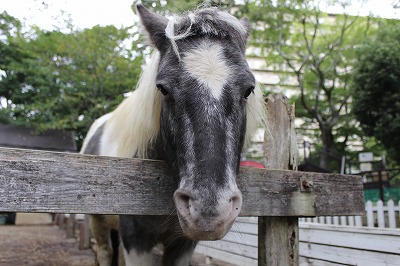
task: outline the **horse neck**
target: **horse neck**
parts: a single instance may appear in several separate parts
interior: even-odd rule
[[[159,160],[165,160],[165,155],[160,135],[158,135],[153,142],[149,144],[147,149],[146,154],[147,154],[146,159]]]

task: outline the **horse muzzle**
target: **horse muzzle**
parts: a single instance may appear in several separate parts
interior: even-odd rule
[[[174,199],[180,224],[184,234],[188,237],[194,240],[218,240],[223,238],[229,231],[233,223],[238,216],[240,212],[242,204],[242,196],[239,190],[231,192],[219,193],[217,197],[190,192],[184,189],[178,189],[174,194]]]

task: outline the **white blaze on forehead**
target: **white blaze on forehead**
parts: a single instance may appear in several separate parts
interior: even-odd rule
[[[224,58],[223,53],[223,49],[220,45],[216,44],[212,44],[208,42],[203,42],[196,48],[185,54],[183,61],[185,68],[189,75],[193,77],[207,88],[215,99],[220,99],[222,95],[223,91],[223,87],[226,83],[228,79],[230,74],[230,70]]]

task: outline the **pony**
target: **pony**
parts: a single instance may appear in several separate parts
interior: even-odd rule
[[[239,20],[228,13],[214,8],[203,8],[185,15],[168,18],[152,12],[138,3],[136,9],[149,44],[155,50],[143,70],[136,89],[114,111],[99,118],[92,125],[83,144],[81,153],[85,154],[165,160],[177,180],[178,185],[172,199],[176,207],[176,213],[169,216],[144,216],[122,215],[118,216],[90,215],[90,225],[98,245],[97,258],[100,265],[111,265],[114,257],[124,258],[125,265],[157,265],[153,249],[162,246],[162,265],[188,265],[197,242],[201,240],[217,240],[224,237],[240,213],[243,199],[236,183],[242,149],[249,141],[259,122],[264,119],[264,102],[262,92],[258,86],[245,58],[246,45],[250,32],[249,21],[244,18]],[[111,229],[119,230],[121,244],[118,252],[109,246]]]

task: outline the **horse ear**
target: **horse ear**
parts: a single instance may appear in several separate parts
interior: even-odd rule
[[[245,17],[244,17],[240,19],[241,24],[242,24],[246,31],[245,36],[245,41],[247,42],[250,35],[251,29],[251,27],[249,19]]]
[[[156,48],[161,51],[166,44],[167,40],[165,33],[165,29],[168,23],[168,19],[158,14],[154,13],[147,9],[143,5],[139,4],[136,7],[141,23],[144,27],[146,35],[148,40],[148,44]]]

